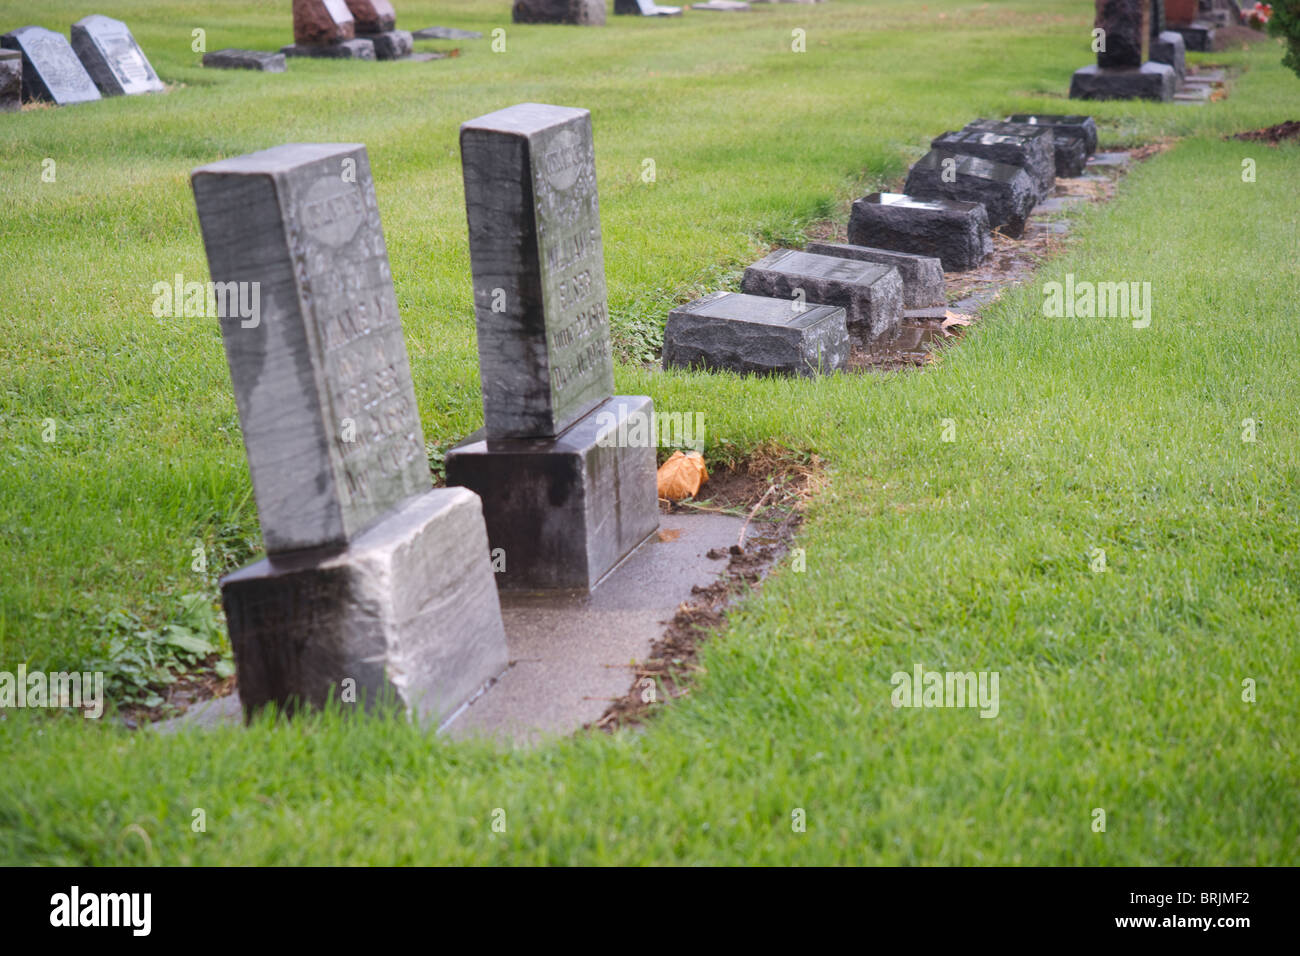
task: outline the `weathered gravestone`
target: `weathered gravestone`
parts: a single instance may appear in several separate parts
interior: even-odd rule
[[[716,291],[670,311],[666,325],[663,352],[663,367],[798,376],[825,375],[843,367],[849,358],[850,341],[844,308],[825,305],[804,305],[784,299]]]
[[[74,23],[71,28],[71,46],[103,96],[128,95],[163,91],[164,87],[127,26],[121,21],[103,15],[90,15]]]
[[[24,101],[42,100],[64,105],[101,99],[101,95],[94,82],[63,35],[38,26],[26,26],[0,36],[0,46],[20,52],[23,58],[22,77],[22,97]]]
[[[967,126],[995,131],[1020,129],[1024,127],[1049,129],[1053,136],[1057,172],[1059,176],[1078,176],[1082,174],[1087,158],[1095,153],[1097,148],[1097,130],[1093,117],[1083,115],[1037,114],[1012,114],[1005,124],[981,120]]]
[[[932,141],[931,146],[937,150],[975,156],[1023,169],[1034,183],[1036,198],[1040,201],[1050,195],[1055,185],[1056,169],[1054,155],[1054,142],[1050,130],[1044,130],[1036,134],[1024,135],[991,132],[982,130],[966,129],[944,133]]]
[[[604,0],[514,0],[512,11],[512,20],[517,23],[553,23],[583,25],[604,25],[606,17]]]
[[[1075,71],[1070,88],[1070,99],[1133,99],[1137,98],[1170,101],[1177,83],[1172,67],[1162,63],[1144,62],[1150,31],[1149,0],[1096,0],[1095,28],[1101,31],[1096,63]]]
[[[924,199],[946,199],[979,203],[985,206],[989,226],[1017,239],[1022,235],[1030,213],[1037,201],[1037,188],[1024,169],[977,157],[933,149],[912,166],[904,187],[905,194]]]
[[[22,76],[22,55],[18,50],[0,49],[0,112],[10,112],[19,110],[21,106]]]
[[[616,15],[655,16],[680,16],[683,8],[672,6],[661,6],[650,0],[615,0],[614,11]]]
[[[850,244],[906,252],[940,259],[945,271],[963,271],[976,267],[992,253],[992,242],[987,213],[983,204],[940,199],[926,200],[906,195],[876,192],[853,202],[848,230]]]
[[[504,635],[479,500],[465,489],[433,490],[366,150],[357,144],[291,144],[200,167],[192,175],[194,194],[221,319],[221,326],[268,557],[224,578],[222,591],[244,707],[249,714],[266,704],[322,703],[346,679],[372,703],[385,694],[424,718],[443,719],[507,665]],[[232,312],[229,295],[256,306]]]
[[[282,47],[281,52],[288,56],[373,60],[376,56],[374,43],[369,38],[357,38],[355,21],[344,0],[293,0],[292,11],[295,44]]]
[[[381,60],[399,59],[410,55],[413,48],[413,37],[410,32],[395,29],[396,15],[390,0],[346,0],[347,6],[354,19],[355,33],[358,38],[369,38],[374,45],[375,58]]]
[[[638,439],[637,425],[653,422],[653,402],[644,396],[613,396],[612,354],[590,114],[587,110],[523,103],[470,121],[461,126],[460,138],[467,209],[485,428],[446,454],[447,483],[467,486],[482,496],[491,546],[504,552],[506,570],[498,576],[504,588],[590,588],[658,527],[655,441]]]
[[[286,69],[286,54],[260,51],[254,51],[231,48],[221,50],[207,53],[203,56],[202,63],[205,68],[246,69],[269,72],[283,73]]]
[[[1164,63],[1174,68],[1177,79],[1181,81],[1186,75],[1186,65],[1185,61],[1186,47],[1184,39],[1180,33],[1173,31],[1166,31],[1152,38],[1150,45],[1150,57],[1153,62]]]
[[[882,337],[894,328],[902,318],[903,298],[903,283],[898,271],[893,266],[793,250],[776,250],[746,269],[742,279],[741,291],[750,295],[765,296],[797,302],[838,306],[845,309],[849,333],[864,342]]]
[[[903,284],[903,308],[908,309],[918,309],[944,305],[946,300],[942,262],[937,258],[856,245],[809,242],[806,247],[806,251],[813,254],[860,260],[897,268]]]

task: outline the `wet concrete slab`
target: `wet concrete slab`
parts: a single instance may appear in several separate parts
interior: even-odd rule
[[[660,515],[660,531],[613,569],[592,592],[502,592],[501,599],[510,666],[500,678],[445,722],[442,729],[455,739],[483,737],[521,745],[534,745],[549,738],[566,735],[599,718],[614,700],[626,694],[632,686],[636,662],[645,660],[679,605],[692,599],[692,588],[711,585],[726,568],[727,560],[707,556],[711,550],[724,553],[737,542],[745,519],[731,514],[695,512]],[[196,704],[182,715],[150,725],[160,733],[242,724],[241,703],[237,693]]]

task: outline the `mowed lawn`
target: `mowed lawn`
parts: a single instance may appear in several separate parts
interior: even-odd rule
[[[216,322],[152,315],[155,282],[208,277],[187,174],[202,163],[291,141],[365,142],[369,150],[427,441],[440,446],[478,427],[481,415],[457,127],[463,120],[525,100],[592,110],[620,392],[652,395],[659,410],[704,413],[712,453],[774,441],[824,456],[834,473],[800,534],[807,570],[782,567],[707,647],[695,692],[665,708],[643,733],[583,734],[526,753],[436,739],[398,720],[317,718],[165,737],[100,721],[13,709],[0,716],[0,863],[672,863],[1295,864],[1300,856],[1300,556],[1300,326],[1300,148],[1224,140],[1225,134],[1300,118],[1300,80],[1282,68],[1277,43],[1189,58],[1239,68],[1229,99],[1203,107],[1094,103],[1104,147],[1174,138],[1174,147],[1133,169],[1111,202],[1082,214],[1063,253],[986,313],[962,343],[925,372],[793,382],[648,372],[669,305],[726,283],[775,242],[798,242],[811,221],[846,217],[848,199],[899,179],[933,136],[980,116],[1066,111],[1070,70],[1090,61],[1091,0],[990,3],[843,0],[656,21],[611,16],[606,28],[514,27],[507,0],[401,0],[398,25],[505,29],[504,53],[484,39],[419,45],[462,53],[435,63],[362,64],[293,61],[285,75],[202,70],[190,43],[272,49],[291,39],[287,2],[134,1],[96,7],[129,23],[171,92],[0,117],[0,669],[77,669],[106,655],[115,612],[157,627],[175,616],[186,594],[216,595],[214,576],[191,571],[195,542],[234,561],[258,524]],[[892,673],[925,669],[999,673],[1000,713],[891,707]],[[1045,318],[1043,283],[1151,282],[1153,320]],[[33,21],[61,30],[91,9],[73,0],[3,1],[0,29]],[[792,30],[806,30],[806,52],[792,52]]]

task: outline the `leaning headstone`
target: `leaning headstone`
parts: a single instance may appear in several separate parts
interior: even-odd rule
[[[209,68],[242,69],[281,73],[286,71],[286,56],[282,53],[276,53],[229,48],[204,54],[202,65]]]
[[[776,250],[746,269],[742,278],[741,289],[744,293],[781,299],[798,304],[813,303],[845,308],[848,333],[865,342],[880,338],[896,327],[902,317],[903,301],[903,282],[896,268],[888,265],[792,250]]]
[[[661,6],[650,0],[615,0],[614,13],[618,15],[651,16],[680,16],[682,12],[682,7],[666,6]]]
[[[945,271],[963,271],[976,267],[992,253],[992,243],[987,213],[983,204],[939,199],[929,201],[906,195],[876,192],[853,202],[848,230],[850,244],[901,251],[940,259]]]
[[[946,300],[942,263],[937,258],[855,245],[809,242],[805,250],[810,253],[877,263],[897,269],[903,284],[903,309],[928,308],[945,304]]]
[[[1184,38],[1180,33],[1173,31],[1166,31],[1151,39],[1150,48],[1150,57],[1152,61],[1167,64],[1173,67],[1179,82],[1185,77],[1186,73],[1185,53],[1186,49]]]
[[[1035,185],[1024,169],[973,156],[933,149],[913,165],[903,188],[906,195],[928,199],[946,199],[980,203],[986,207],[989,227],[1000,230],[1012,238],[1020,237],[1038,197]]]
[[[671,310],[666,324],[663,352],[663,367],[795,376],[825,375],[844,367],[849,358],[850,341],[844,308],[824,305],[800,305],[789,300],[727,292],[716,292]]]
[[[410,55],[413,48],[413,37],[410,32],[395,29],[396,15],[392,4],[386,0],[346,0],[347,6],[354,19],[356,37],[370,39],[374,46],[375,58],[379,60],[401,59]]]
[[[512,20],[517,23],[554,23],[584,25],[604,25],[606,18],[604,0],[514,0],[512,11]]]
[[[1176,79],[1172,67],[1162,63],[1144,62],[1150,30],[1148,0],[1096,0],[1095,28],[1101,31],[1102,44],[1097,51],[1097,63],[1077,70],[1072,79],[1069,96],[1075,99],[1150,99],[1162,101],[1171,101],[1176,85]]]
[[[18,50],[0,49],[0,112],[10,112],[19,110],[21,106],[22,76],[22,55]]]
[[[64,105],[101,99],[101,95],[93,80],[63,35],[38,26],[26,26],[0,36],[0,47],[19,51],[22,56],[22,100],[27,101],[46,101]]]
[[[292,0],[294,43],[281,48],[281,52],[287,56],[373,60],[377,57],[372,39],[356,37],[355,21],[344,0]]]
[[[366,149],[357,144],[291,144],[203,166],[191,176],[268,557],[222,580],[222,593],[244,706],[249,715],[265,705],[321,704],[348,678],[370,703],[388,695],[419,716],[442,720],[507,665],[504,634],[478,498],[464,489],[433,490]]]
[[[975,156],[1024,169],[1033,182],[1036,190],[1036,198],[1040,201],[1050,195],[1055,185],[1054,141],[1050,130],[1044,130],[1035,135],[1000,134],[989,131],[966,129],[967,130],[946,132],[932,141],[931,145],[934,149]]]
[[[164,87],[125,23],[109,17],[95,14],[85,17],[71,26],[71,45],[103,96],[128,95],[163,91]]]
[[[468,221],[485,428],[446,455],[447,482],[472,488],[483,500],[491,546],[506,555],[502,587],[589,589],[658,527],[655,442],[626,440],[629,422],[653,422],[653,402],[644,396],[614,396],[611,343],[590,114],[587,110],[524,103],[464,123],[460,135]]]

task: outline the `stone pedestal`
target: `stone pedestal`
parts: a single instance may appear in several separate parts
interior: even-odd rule
[[[757,374],[804,376],[826,375],[844,367],[851,351],[844,308],[825,305],[806,305],[800,308],[790,300],[727,292],[715,292],[672,310],[667,319],[663,351],[663,367]]]
[[[487,439],[479,432],[446,453],[447,483],[470,489],[480,497],[500,587],[514,589],[590,589],[619,562],[657,530],[656,455],[653,402],[644,396],[613,396],[554,437],[529,439]]]
[[[340,551],[312,551],[270,556],[223,578],[222,595],[238,670],[240,698],[249,717],[272,701],[290,709],[339,699],[344,680],[353,680],[358,704],[392,703],[427,721],[442,721],[508,665],[504,632],[478,498],[462,488],[424,492],[380,521]]]
[[[903,304],[903,282],[896,269],[889,265],[791,250],[776,250],[745,270],[741,285],[742,292],[791,301],[838,306],[845,310],[849,333],[864,343],[882,337],[893,329],[901,319]]]
[[[985,207],[990,228],[997,229],[1014,238],[1020,237],[1038,197],[1037,187],[1023,169],[974,156],[934,149],[911,167],[904,189],[907,195],[929,199],[943,199],[979,203]]]
[[[1108,100],[1115,99],[1145,99],[1166,102],[1171,101],[1176,90],[1177,78],[1173,67],[1163,63],[1147,62],[1140,67],[1106,68],[1090,65],[1075,71],[1068,96],[1072,99]]]
[[[929,201],[901,194],[874,193],[853,202],[847,236],[851,244],[888,249],[939,258],[945,271],[963,271],[977,266],[993,252],[987,212],[982,204],[939,199]]]

